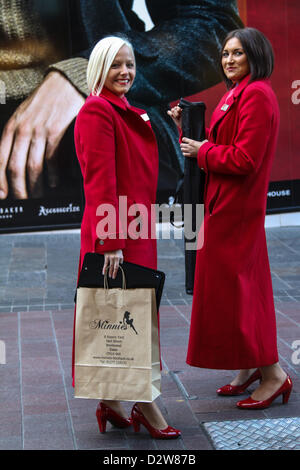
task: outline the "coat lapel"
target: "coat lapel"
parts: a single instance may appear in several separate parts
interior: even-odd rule
[[[125,111],[129,111],[139,118],[145,124],[146,128],[150,129],[152,135],[154,135],[148,114],[142,109],[131,106],[126,97],[120,98],[105,87],[103,87],[100,96],[108,101],[115,106]]]
[[[231,109],[233,105],[238,97],[242,92],[247,85],[251,75],[247,75],[235,88],[231,88],[223,97],[219,103],[212,116],[210,128],[210,134],[211,136],[216,126],[228,113]]]
[[[130,104],[129,103],[125,97],[121,98],[116,95],[106,88],[104,86],[103,88],[100,95],[100,96],[104,98],[112,104],[126,111],[126,110],[131,108]]]

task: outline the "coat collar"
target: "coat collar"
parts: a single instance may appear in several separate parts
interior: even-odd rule
[[[99,96],[105,99],[111,103],[112,104],[120,108],[125,111],[129,110],[139,116],[144,115],[148,117],[148,119],[143,119],[146,121],[150,120],[146,112],[142,109],[131,106],[125,96],[122,98],[119,97],[113,93],[105,87],[104,86]],[[149,128],[150,121],[148,122],[148,126]]]
[[[233,89],[233,96],[235,100],[241,93],[248,84],[248,83],[250,79],[250,74],[248,74],[237,86],[232,87]]]
[[[250,77],[249,73],[237,86],[233,86],[223,97],[217,107],[213,116],[211,124],[211,129],[228,113],[231,108],[238,97],[242,92],[248,84]]]
[[[126,111],[126,110],[131,108],[130,104],[129,103],[126,98],[127,97],[120,98],[105,87],[104,86],[100,94],[100,97],[102,97],[114,105]]]
[[[142,109],[131,106],[125,96],[122,98],[119,97],[113,93],[105,87],[103,87],[103,88],[99,96],[99,97],[103,98],[108,101],[112,104],[116,106],[125,111],[129,111],[135,115],[138,115],[146,125],[146,127],[151,129],[150,130],[154,136],[151,126],[150,122],[149,117],[146,112]]]

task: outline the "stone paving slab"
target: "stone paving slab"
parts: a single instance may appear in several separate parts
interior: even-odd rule
[[[205,427],[212,437],[214,444],[218,450],[300,450],[300,417],[290,418],[239,421],[230,421],[210,423],[205,424]]]
[[[219,448],[209,427],[210,423],[217,423],[221,426],[228,421],[235,423],[247,423],[256,420],[300,418],[300,343],[297,350],[295,345],[300,339],[300,294],[297,286],[300,282],[298,259],[300,252],[300,227],[267,230],[267,235],[274,290],[278,331],[278,345],[281,364],[293,379],[294,386],[289,403],[283,406],[278,398],[269,409],[257,411],[238,410],[235,405],[237,399],[233,397],[218,397],[215,392],[218,387],[231,381],[235,371],[219,371],[189,367],[185,361],[190,321],[192,297],[186,294],[184,287],[183,249],[181,240],[160,240],[158,244],[159,268],[165,271],[167,276],[160,312],[162,360],[163,364],[162,381],[162,394],[158,399],[158,404],[170,424],[181,429],[183,437],[175,441],[158,441],[152,439],[143,427],[137,435],[130,429],[124,431],[113,428],[108,423],[108,432],[100,435],[95,415],[97,400],[75,399],[71,382],[71,367],[74,287],[77,273],[77,255],[79,248],[79,232],[50,233],[29,235],[5,235],[0,238],[0,340],[6,345],[6,364],[0,364],[0,449],[54,449],[151,450],[210,450]],[[130,413],[131,404],[126,402],[125,407]],[[26,256],[26,251],[30,256],[31,263]]]
[[[236,397],[219,397],[214,393],[220,384],[227,383],[235,374],[230,371],[216,371],[192,368],[185,363],[188,329],[188,320],[184,320],[178,306],[161,306],[162,330],[161,338],[163,363],[162,386],[162,394],[158,403],[169,423],[182,430],[182,438],[174,441],[163,442],[152,440],[143,427],[140,434],[136,434],[131,430],[122,431],[108,427],[108,432],[104,435],[99,433],[95,416],[97,400],[86,400],[73,398],[73,390],[71,382],[71,359],[73,320],[73,310],[8,313],[0,315],[1,338],[7,345],[7,364],[0,366],[1,381],[0,386],[0,448],[49,449],[88,449],[201,450],[214,448],[207,436],[207,432],[204,428],[204,423],[232,420],[240,422],[246,420],[300,416],[300,379],[298,370],[291,362],[292,349],[287,346],[294,338],[294,323],[287,338],[287,328],[284,329],[285,343],[279,342],[279,351],[286,370],[293,377],[294,387],[289,404],[282,407],[278,399],[268,410],[246,412],[235,407]],[[290,312],[300,311],[300,303],[295,303],[293,310],[289,303],[285,316]],[[166,322],[172,318],[172,325],[168,331]],[[176,347],[170,342],[170,338],[176,338]],[[125,407],[130,412],[130,404],[126,402]],[[279,340],[281,339],[279,326]],[[285,322],[291,321],[285,318]]]

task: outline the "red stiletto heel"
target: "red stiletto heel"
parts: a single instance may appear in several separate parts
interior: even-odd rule
[[[136,432],[136,433],[140,431],[140,423],[138,421],[134,420],[133,419],[133,424],[134,432]]]
[[[288,403],[292,388],[292,386],[288,391],[283,393],[282,402],[282,404],[286,404]]]
[[[140,431],[140,424],[142,424],[148,431],[151,437],[158,439],[173,439],[177,438],[182,435],[180,431],[170,426],[162,430],[157,429],[152,426],[141,412],[137,406],[137,404],[135,404],[132,409],[131,415],[134,429],[135,433]]]
[[[97,422],[98,420],[99,429],[101,433],[106,433],[106,424],[108,420],[113,426],[120,428],[124,428],[129,427],[132,423],[132,418],[124,418],[102,402],[99,402],[96,412]]]
[[[237,407],[243,409],[264,409],[269,407],[272,403],[278,396],[282,395],[282,403],[287,405],[293,386],[291,378],[287,376],[286,380],[280,388],[268,399],[259,401],[255,400],[250,397],[248,399],[237,402]]]
[[[99,429],[101,433],[105,433],[106,431],[106,422],[107,422],[105,417],[100,415],[101,416],[97,415],[96,414],[97,418],[99,427]]]
[[[258,368],[249,378],[246,382],[241,385],[235,386],[228,384],[218,389],[216,392],[218,395],[231,396],[239,395],[243,394],[248,387],[254,382],[257,380],[261,380],[262,376],[261,377],[261,373]]]

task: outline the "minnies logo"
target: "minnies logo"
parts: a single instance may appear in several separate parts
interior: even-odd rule
[[[138,334],[133,324],[134,320],[130,317],[130,312],[126,311],[123,317],[123,321],[117,322],[119,323],[113,323],[108,320],[93,320],[93,321],[89,323],[89,328],[92,329],[116,330],[127,330],[128,328],[132,329],[135,333],[136,334]]]

